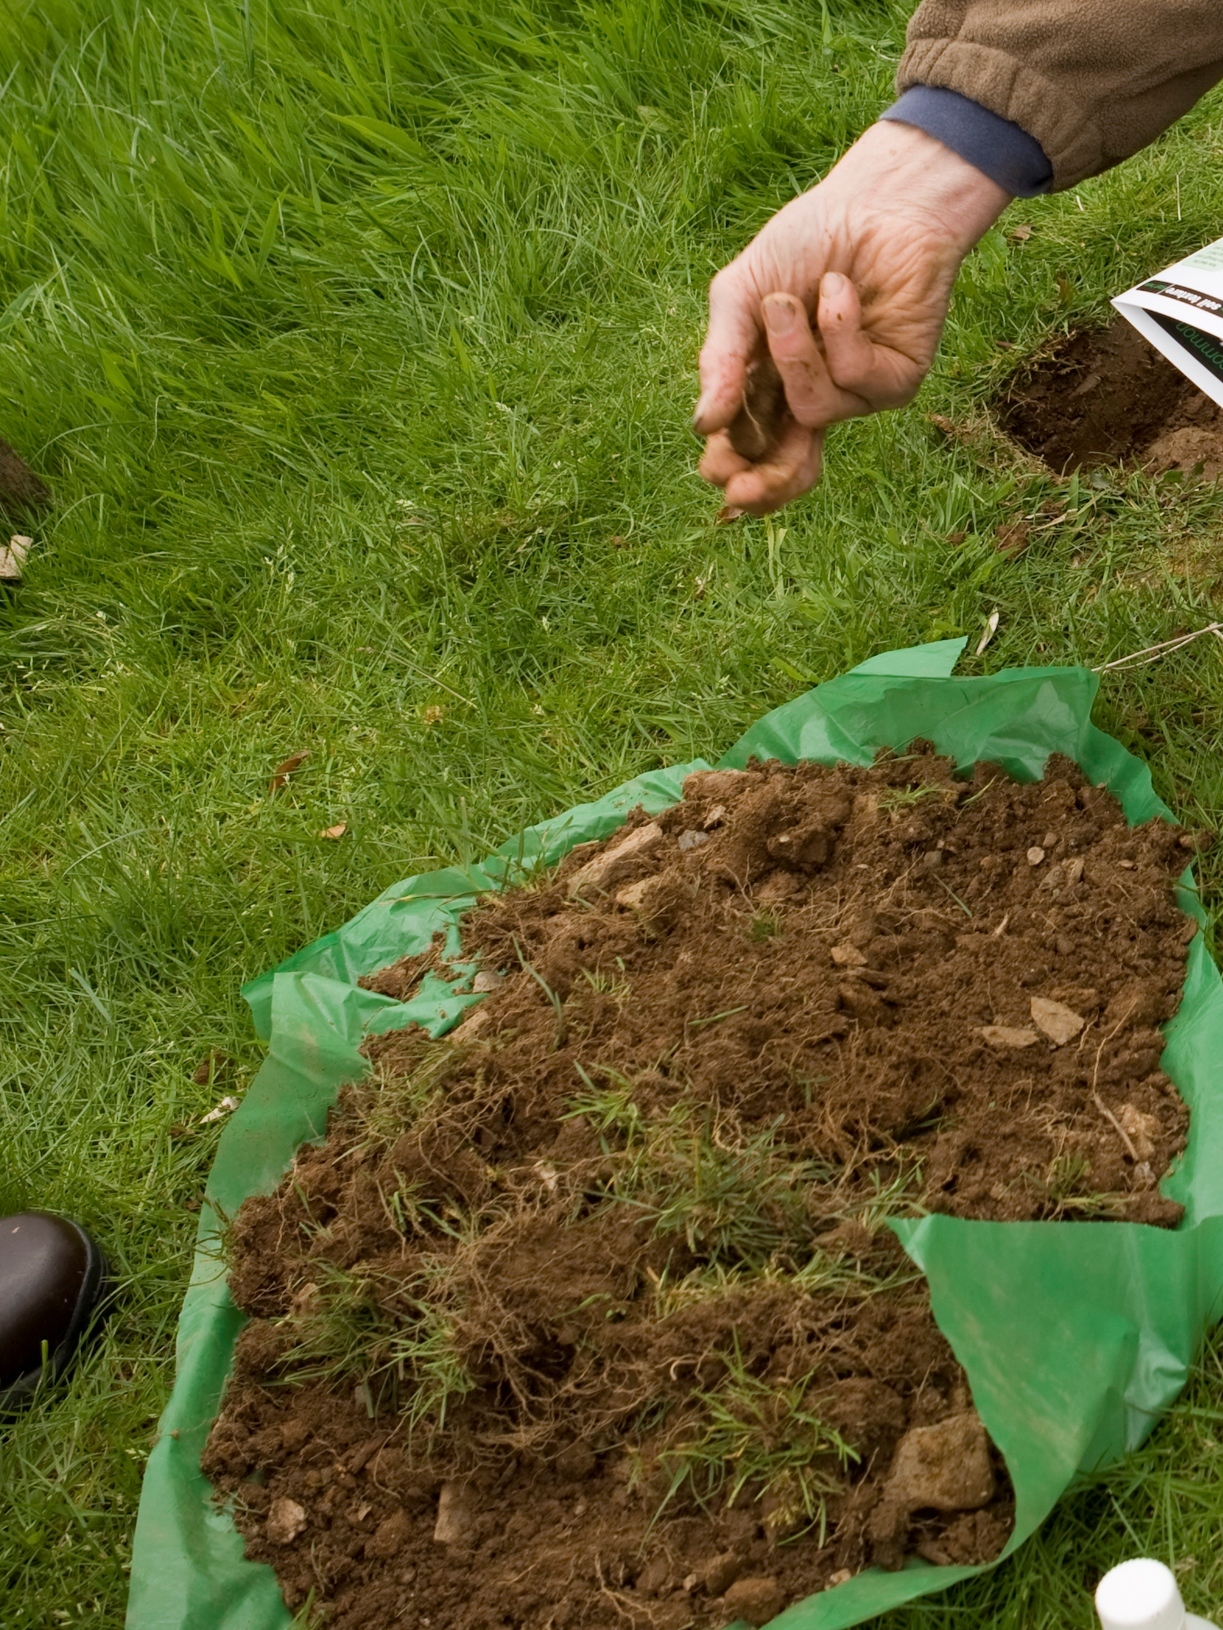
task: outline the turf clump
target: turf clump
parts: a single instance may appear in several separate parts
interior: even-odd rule
[[[373,1075],[343,1094],[323,1146],[303,1150],[277,1193],[245,1204],[231,1239],[233,1296],[253,1318],[204,1461],[256,1556],[274,1562],[291,1607],[313,1596],[336,1626],[429,1620],[437,1627],[628,1624],[666,1628],[764,1617],[869,1565],[990,1560],[1012,1526],[1009,1484],[919,1278],[884,1221],[933,1209],[976,1218],[1125,1218],[1172,1226],[1180,1215],[1157,1181],[1184,1145],[1187,1111],[1159,1068],[1160,1022],[1176,1009],[1190,929],[1171,892],[1191,840],[1161,821],[1130,830],[1113,799],[1059,759],[1030,787],[982,765],[966,780],[921,746],[866,769],[765,765],[689,777],[683,802],[652,820],[640,811],[608,842],[581,846],[550,876],[484,901],[464,926],[462,967],[447,967],[440,944],[366,981],[389,995],[408,995],[427,971],[449,972],[487,993],[448,1041],[401,1030],[368,1043]]]

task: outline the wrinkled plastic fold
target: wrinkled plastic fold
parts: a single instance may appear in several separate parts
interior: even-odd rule
[[[483,892],[528,876],[578,843],[607,836],[639,804],[654,814],[678,800],[684,776],[709,764],[700,760],[638,777],[602,798],[524,831],[479,866],[434,871],[394,885],[348,922],[245,988],[258,1031],[270,1046],[265,1062],[222,1135],[202,1207],[194,1268],[178,1327],[176,1380],[145,1475],[133,1556],[127,1630],[286,1630],[291,1622],[271,1567],[244,1560],[241,1539],[198,1467],[245,1318],[229,1299],[219,1232],[247,1196],[273,1190],[302,1143],[324,1137],[328,1111],[341,1087],[368,1072],[359,1048],[365,1036],[414,1023],[440,1036],[478,999],[433,978],[406,1004],[358,988],[358,977],[425,948],[441,930],[457,948],[459,920]],[[1223,987],[1200,933],[1191,946],[1182,1008],[1169,1026],[1162,1064],[1191,1108],[1189,1146],[1162,1191],[1186,1207],[1176,1232],[1131,1223],[993,1223],[934,1216],[891,1224],[929,1283],[935,1317],[968,1374],[978,1410],[1009,1467],[1017,1498],[1016,1526],[1004,1557],[1030,1536],[1075,1478],[1138,1446],[1180,1390],[1205,1330],[1223,1309]],[[1007,670],[986,678],[950,677],[964,642],[955,639],[879,656],[762,717],[722,759],[721,767],[741,766],[751,757],[870,764],[878,750],[925,738],[963,767],[990,760],[1024,781],[1040,778],[1049,753],[1063,753],[1117,796],[1131,824],[1170,813],[1155,795],[1147,768],[1089,721],[1097,679],[1077,667]],[[872,1570],[788,1609],[774,1623],[782,1630],[840,1630],[981,1570],[913,1562],[897,1574]],[[1189,873],[1185,873],[1180,904],[1203,921]]]

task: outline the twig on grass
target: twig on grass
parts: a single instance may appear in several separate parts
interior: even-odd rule
[[[1203,635],[1212,634],[1223,640],[1223,623],[1216,622],[1189,633],[1180,635],[1096,667],[1092,671],[1098,673],[1122,669],[1129,666],[1144,665],[1193,642]]]

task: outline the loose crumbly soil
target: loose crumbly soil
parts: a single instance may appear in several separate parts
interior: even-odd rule
[[[1218,407],[1145,340],[1131,324],[1119,316],[1105,329],[1071,335],[1033,368],[1013,382],[997,412],[1004,430],[1058,474],[1118,462],[1138,465],[1155,474],[1176,470],[1214,480],[1223,472],[1223,418]]]
[[[322,1146],[303,1149],[276,1194],[246,1202],[232,1231],[231,1290],[250,1322],[203,1467],[234,1508],[250,1556],[273,1563],[291,1608],[313,1600],[324,1623],[344,1629],[674,1630],[768,1617],[872,1563],[988,1561],[1013,1524],[1011,1489],[917,1276],[882,1219],[934,1209],[969,1218],[1121,1218],[1172,1227],[1180,1215],[1156,1185],[1185,1143],[1187,1110],[1159,1068],[1160,1024],[1176,1010],[1192,924],[1172,896],[1194,840],[1161,822],[1130,830],[1112,797],[1054,758],[1043,782],[1022,787],[987,765],[958,780],[947,762],[920,747],[866,769],[765,765],[689,777],[683,803],[653,818],[638,810],[611,840],[578,848],[545,880],[486,899],[464,924],[463,943],[486,997],[445,1042],[402,1030],[369,1043],[374,1075],[343,1093]],[[364,982],[399,998],[443,964],[439,945]]]

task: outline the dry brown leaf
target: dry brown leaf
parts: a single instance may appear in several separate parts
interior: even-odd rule
[[[332,826],[321,830],[318,835],[322,839],[326,839],[337,840],[343,837],[347,830],[347,822],[340,822]]]
[[[293,775],[309,757],[309,750],[303,750],[284,759],[276,768],[269,784],[269,795],[273,795],[282,790],[288,783],[289,777]]]
[[[1015,226],[1006,233],[1007,239],[1012,242],[1023,242],[1030,238],[1033,229],[1031,225],[1026,223]]]

